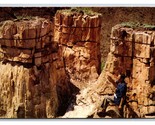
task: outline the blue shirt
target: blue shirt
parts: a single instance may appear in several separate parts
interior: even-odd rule
[[[114,96],[114,103],[117,105],[119,105],[122,97],[126,96],[127,87],[125,82],[121,82],[123,83],[119,83],[117,86],[116,93],[115,91],[116,96]]]

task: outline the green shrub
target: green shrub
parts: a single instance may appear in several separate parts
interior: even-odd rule
[[[140,26],[140,23],[138,22],[125,22],[121,23],[122,26],[130,28],[136,28]]]
[[[136,29],[134,28],[140,29],[153,30],[155,30],[155,25],[146,24],[142,24],[138,22],[125,22],[121,23],[121,26],[129,28],[131,28]]]
[[[143,24],[143,28],[153,30],[155,30],[155,25]]]
[[[33,17],[29,15],[26,14],[18,15],[15,14],[15,15],[18,21],[19,20],[29,20],[33,19]]]
[[[104,69],[105,63],[106,62],[101,62],[101,71]]]
[[[58,12],[61,12],[65,14],[70,14],[77,13],[81,13],[91,16],[98,15],[102,15],[98,13],[93,11],[91,8],[92,7],[71,7],[71,9],[66,9],[58,10]]]

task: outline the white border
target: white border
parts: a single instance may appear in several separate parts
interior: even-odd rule
[[[0,7],[155,7],[155,3],[153,4],[147,4],[149,3],[145,4],[90,4],[92,3],[86,4],[70,4],[72,3],[66,4],[68,3],[62,4],[49,4],[51,3],[47,4],[37,4],[39,3],[33,4],[23,4],[17,3],[19,4],[0,4]]]
[[[110,6],[108,7],[112,6],[121,7],[119,6],[129,7],[133,6],[140,7],[154,7],[155,5],[155,0],[1,0],[0,2],[0,6],[3,7],[16,7],[16,6],[20,7],[24,6],[31,7],[48,7],[46,6],[54,7],[58,7],[67,6],[65,7],[74,6],[89,6],[93,7]]]
[[[8,125],[10,125],[10,123],[14,125],[132,125],[136,124],[141,125],[154,125],[155,121],[151,119],[146,120],[142,119],[143,120],[131,119],[126,120],[124,119],[98,119],[92,120],[94,119],[78,119],[80,120],[76,119],[68,119],[64,120],[64,119],[51,120],[47,119],[48,120],[42,119],[31,120],[33,119],[23,120],[18,119],[16,120],[12,120],[8,119],[10,120],[0,120],[0,123],[4,123]]]

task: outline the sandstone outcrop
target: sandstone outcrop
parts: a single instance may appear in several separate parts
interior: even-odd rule
[[[1,31],[0,35],[1,41],[1,46],[0,57],[1,61],[0,65],[1,69],[0,76],[0,84],[1,92],[0,96],[1,102],[1,107],[0,112],[1,117],[10,118],[50,118],[55,117],[59,107],[62,102],[60,103],[63,99],[69,96],[70,92],[69,87],[69,83],[68,78],[65,72],[64,65],[61,57],[61,53],[57,46],[53,41],[53,23],[47,19],[37,17],[32,20],[10,21],[6,21],[2,23]],[[62,94],[64,95],[62,99]]]
[[[35,17],[30,20],[25,19],[23,20],[10,20],[1,22],[0,33],[0,89],[1,92],[0,97],[0,118],[53,118],[64,113],[70,100],[72,92],[88,85],[85,83],[91,83],[97,79],[100,67],[99,37],[101,24],[101,20],[100,15],[87,16],[86,14],[82,15],[77,12],[69,14],[70,13],[56,12],[54,22],[44,18]]]
[[[155,94],[154,77],[155,79],[154,73],[155,69],[154,61],[155,31],[150,27],[145,28],[145,26],[136,27],[132,28],[122,25],[117,25],[112,28],[110,45],[110,52],[108,55],[106,64],[104,68],[97,81],[93,85],[88,88],[81,91],[73,105],[69,109],[63,117],[66,118],[76,117],[85,118],[142,118],[155,118],[155,98],[154,92]],[[101,105],[104,98],[103,96],[109,94],[107,95],[112,95],[115,91],[116,83],[116,79],[117,81],[119,75],[124,73],[128,77],[124,80],[128,83],[127,84],[128,89],[127,94],[126,104],[123,109],[122,113],[120,112],[121,116],[116,113],[118,109],[114,106],[108,106],[106,113],[100,112]],[[80,113],[79,111],[80,108]]]
[[[59,42],[57,43],[62,46],[62,51],[63,57],[65,61],[66,70],[70,78],[70,80],[73,84],[79,88],[83,88],[84,87],[88,84],[93,83],[98,77],[99,72],[100,74],[100,40],[101,20],[101,15],[97,14],[93,15],[89,15],[72,11],[70,12],[63,10],[62,11],[58,11],[55,16],[54,40],[55,41]]]
[[[105,93],[112,94],[114,91],[114,86],[115,86],[114,82],[119,74],[123,73],[127,76],[126,80],[128,88],[127,97],[127,104],[124,109],[124,117],[129,118],[135,117],[139,117],[144,118],[153,117],[155,112],[155,102],[154,95],[155,91],[154,80],[154,70],[155,66],[154,65],[154,50],[155,42],[154,44],[155,38],[154,40],[155,31],[144,26],[141,26],[133,28],[128,27],[120,25],[117,25],[112,28],[111,37],[111,41],[110,52],[108,55],[107,61],[104,69],[105,71],[104,75],[107,82],[103,83],[101,80],[103,76],[101,75],[99,79],[102,84],[102,92]],[[112,83],[110,84],[107,83]]]

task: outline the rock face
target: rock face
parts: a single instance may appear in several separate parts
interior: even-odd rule
[[[124,109],[124,117],[128,118],[135,117],[147,118],[155,113],[155,94],[154,96],[155,90],[154,81],[155,75],[154,54],[155,38],[154,40],[155,35],[155,31],[147,29],[141,28],[134,28],[136,29],[126,27],[121,25],[116,25],[116,26],[112,28],[111,36],[111,40],[110,53],[108,54],[108,58],[105,67],[105,71],[104,75],[107,82],[101,86],[105,86],[107,87],[102,87],[102,90],[107,89],[106,91],[103,91],[103,93],[107,92],[108,94],[112,94],[114,90],[114,86],[109,85],[106,83],[114,83],[115,80],[119,74],[123,73],[127,75],[126,81],[127,83],[128,89],[127,98],[128,96],[127,103],[127,104]]]
[[[0,80],[0,84],[1,92],[0,96],[1,102],[1,117],[12,118],[50,118],[55,116],[57,111],[60,104],[59,98],[61,100],[62,96],[57,96],[64,94],[64,97],[70,94],[68,85],[69,83],[67,76],[66,76],[64,67],[59,48],[53,43],[53,27],[52,29],[53,24],[49,20],[41,18],[37,18],[29,21],[25,20],[21,21],[8,21],[4,22],[1,28],[1,52],[0,56],[1,60],[0,67],[1,67]]]
[[[111,41],[110,52],[108,55],[106,64],[104,68],[97,81],[88,88],[81,91],[76,97],[76,101],[70,107],[66,113],[62,118],[70,118],[74,117],[83,118],[142,118],[155,118],[155,95],[154,76],[155,72],[154,57],[155,35],[155,31],[150,29],[145,29],[141,27],[133,29],[134,28],[128,28],[125,26],[117,25],[112,28],[111,37]],[[118,110],[115,106],[108,106],[105,113],[100,111],[103,100],[105,95],[113,95],[115,91],[116,87],[116,80],[118,80],[118,76],[123,73],[128,77],[124,80],[127,82],[127,95],[126,104],[123,108],[123,112],[117,114]]]
[[[102,42],[101,42],[100,46],[102,65],[105,65],[110,48],[110,40],[111,28],[114,26],[123,22],[137,22],[147,24],[154,24],[155,20],[155,18],[152,16],[150,15],[155,15],[155,8],[153,7],[93,7],[92,10],[98,12],[102,14],[102,24],[101,37],[101,41],[104,41]]]
[[[18,20],[1,22],[0,35],[0,92],[1,90],[0,99],[0,118],[52,118],[62,114],[61,111],[64,112],[71,96],[76,87],[81,88],[85,86],[87,82],[91,82],[97,79],[100,67],[99,38],[101,21],[99,16],[89,16],[77,14],[70,15],[58,12],[55,16],[55,20],[54,23],[47,19],[41,18],[35,18],[31,20]]]
[[[63,57],[65,61],[66,70],[69,76],[72,83],[79,88],[84,88],[87,84],[92,83],[98,78],[98,74],[100,73],[100,40],[101,20],[101,15],[97,15],[91,16],[80,13],[70,12],[71,13],[65,12],[64,12],[58,11],[55,16],[54,41],[57,41],[60,46],[61,46],[62,50]]]

